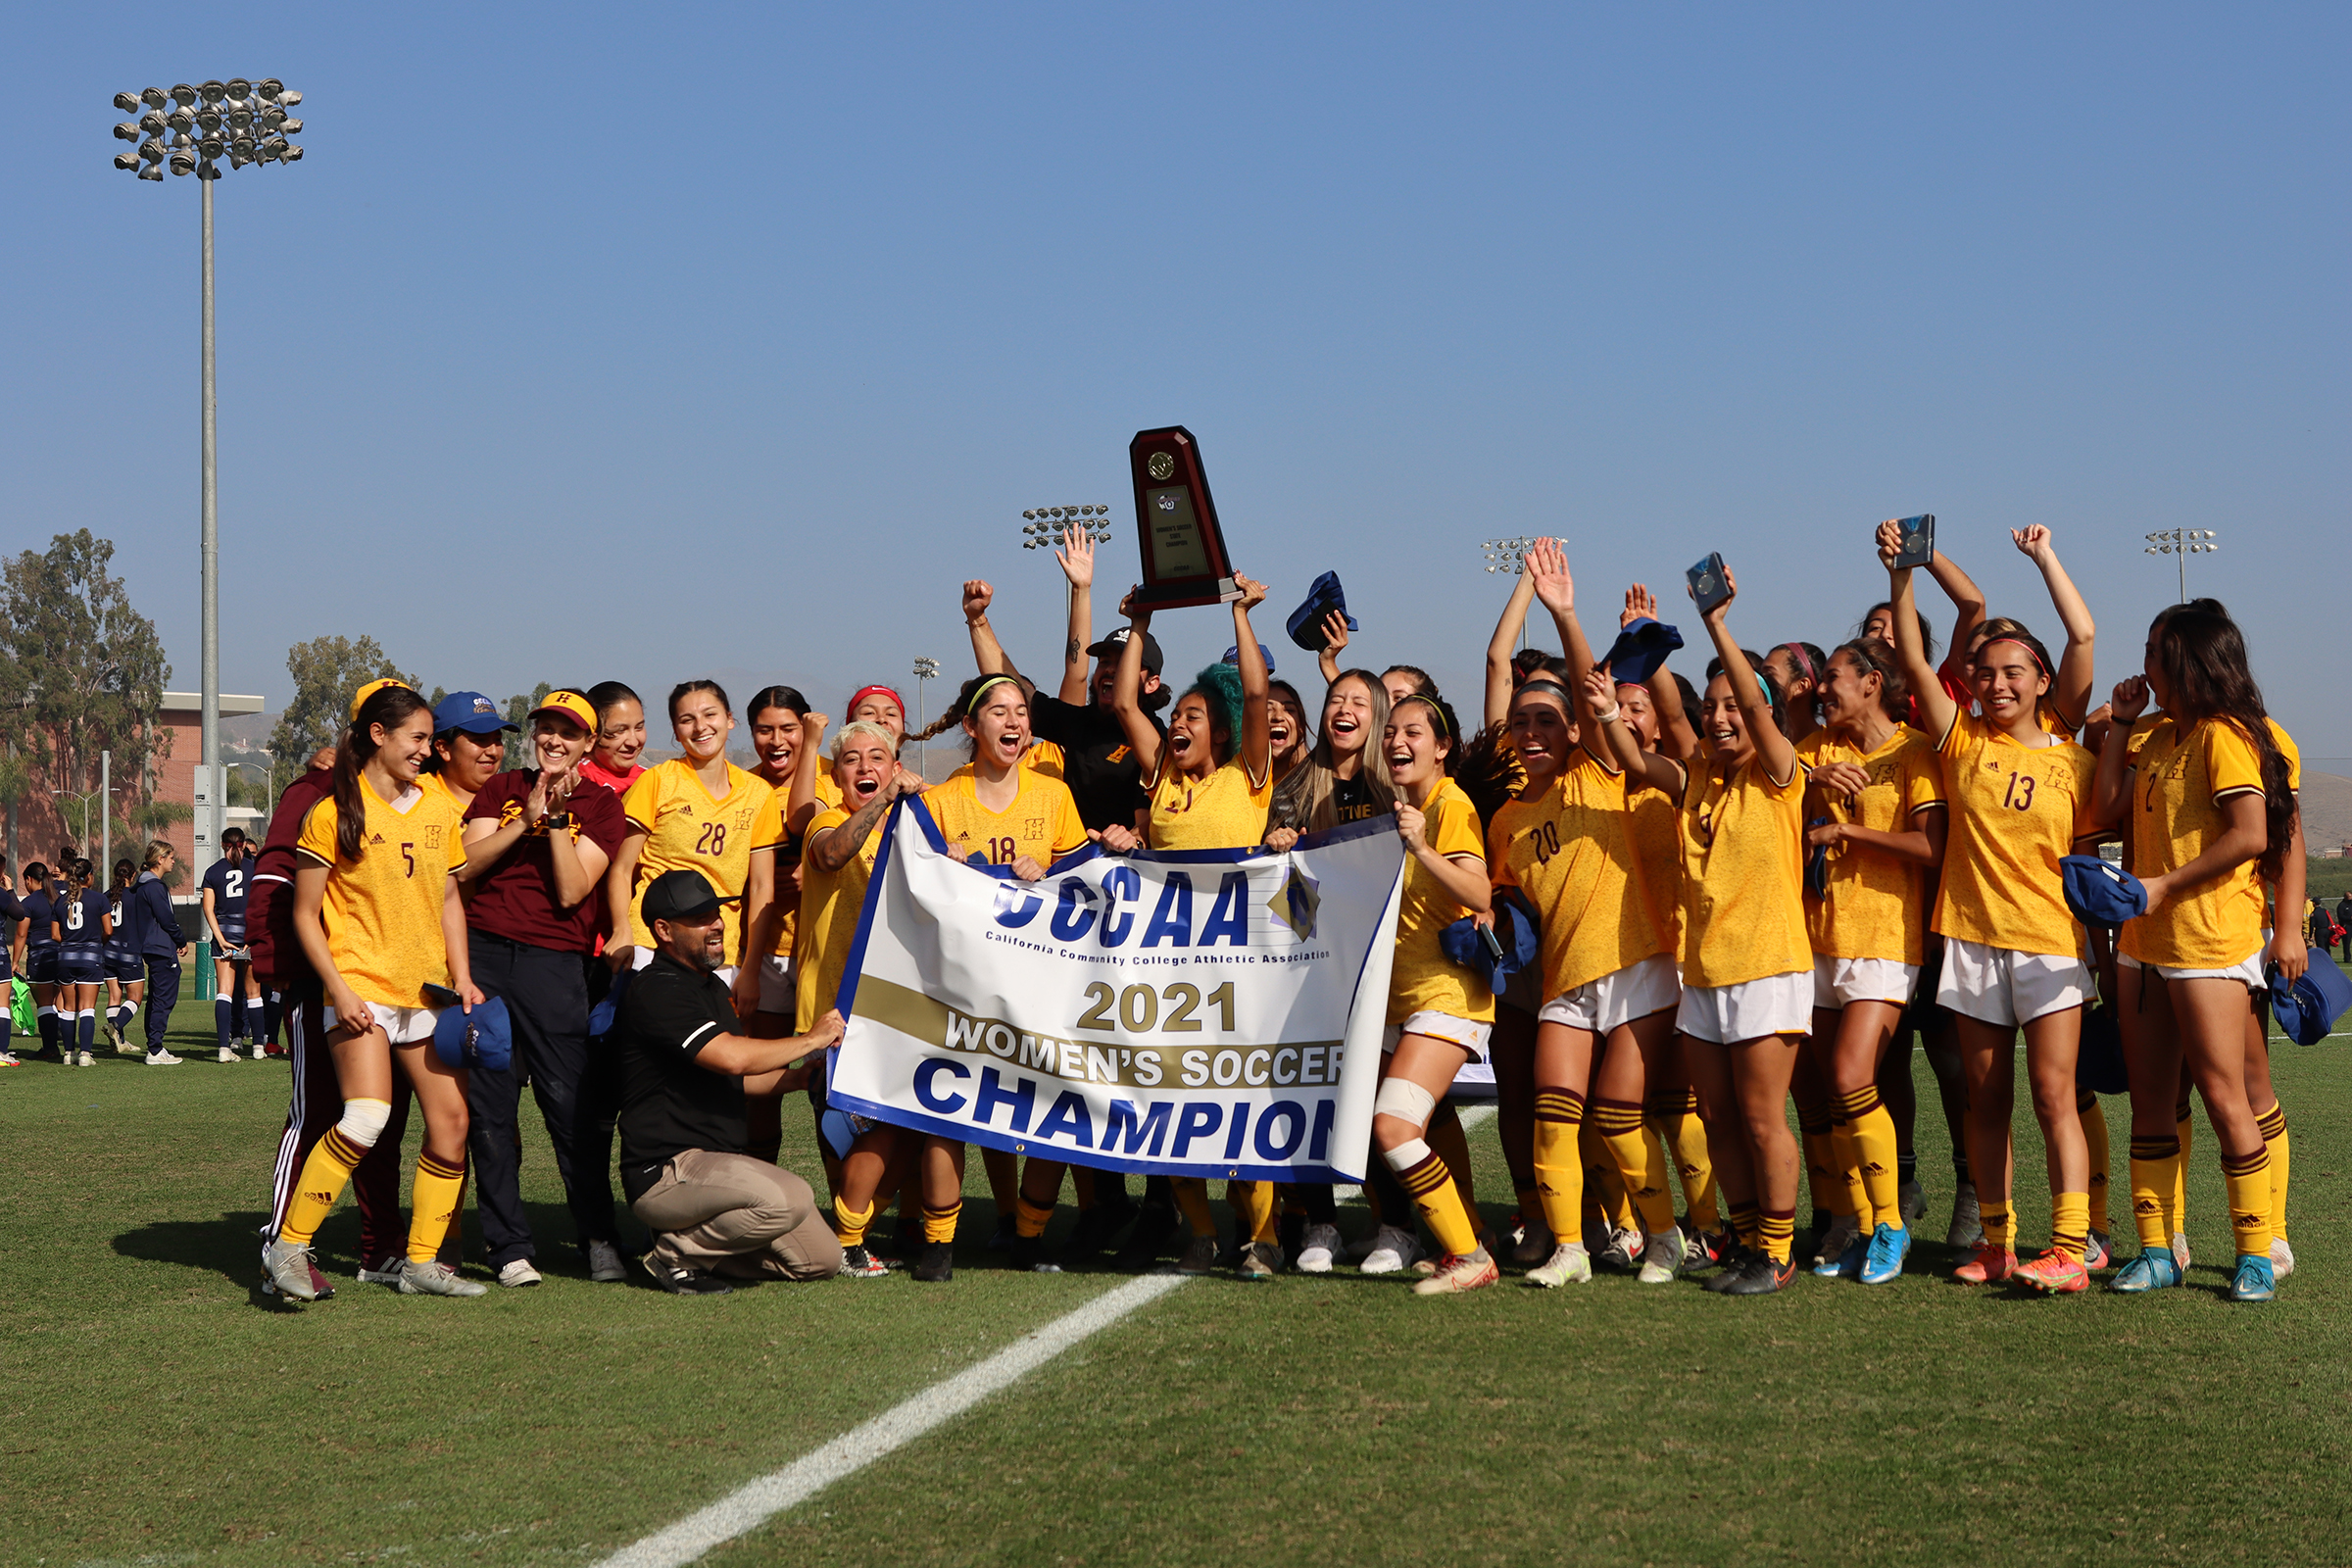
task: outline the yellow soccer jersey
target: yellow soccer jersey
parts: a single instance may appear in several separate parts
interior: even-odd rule
[[[2169,715],[2132,736],[2132,872],[2143,878],[2176,870],[2201,855],[2226,829],[2223,802],[2239,794],[2264,792],[2258,750],[2241,729],[2227,719],[2207,719],[2183,729]],[[2265,902],[2256,861],[2249,860],[2174,898],[2156,909],[2123,925],[2119,952],[2145,964],[2167,967],[2224,968],[2241,961],[2261,947]]]
[[[842,806],[846,799],[836,776],[835,764],[831,757],[819,757],[813,787],[813,799],[819,811]]]
[[[1481,977],[1450,960],[1442,950],[1442,935],[1446,926],[1466,916],[1469,911],[1449,896],[1418,859],[1408,856],[1400,894],[1387,1023],[1399,1024],[1416,1011],[1435,1011],[1473,1021],[1493,1020],[1494,998]],[[1465,793],[1451,779],[1443,779],[1423,808],[1425,842],[1441,856],[1485,858],[1485,846],[1476,809]]]
[[[2273,718],[2266,718],[2266,723],[2278,748],[2287,762],[2289,788],[2291,792],[2300,793],[2300,760],[2299,748],[2286,731]]]
[[[765,830],[774,838],[761,843],[762,808],[776,793],[762,779],[730,763],[726,765],[727,793],[714,799],[687,760],[674,759],[648,769],[628,789],[621,803],[631,830],[643,829],[648,836],[638,860],[631,902],[631,942],[651,948],[654,939],[640,912],[644,891],[653,879],[672,869],[689,868],[702,872],[726,905],[725,962],[738,963],[741,941],[740,902],[746,888],[750,855],[757,849],[772,850],[781,839],[780,814],[765,813]]]
[[[955,858],[968,861],[976,856],[991,865],[1008,865],[1026,855],[1045,867],[1087,843],[1085,828],[1068,788],[1057,778],[1033,769],[1015,767],[1017,794],[1004,812],[993,812],[979,802],[974,767],[967,763],[940,784],[925,791],[922,798]]]
[[[1812,967],[1812,954],[1806,935],[1801,867],[1802,771],[1793,765],[1786,783],[1770,780],[1760,758],[1752,758],[1721,778],[1712,764],[1695,767],[1688,784],[1679,823],[1683,865],[1682,976],[1685,986],[1721,987]]]
[[[824,873],[813,863],[805,863],[796,957],[799,976],[796,1033],[807,1033],[820,1015],[834,1005],[879,848],[884,814],[858,851],[836,872]],[[807,842],[849,821],[852,813],[838,806],[819,813],[810,823]]]
[[[799,894],[791,879],[799,862],[800,843],[791,836],[784,818],[789,802],[789,790],[774,787],[755,819],[752,843],[760,848],[757,852],[774,855],[774,897],[783,905],[783,916],[772,955],[789,958],[795,950]]]
[[[330,955],[341,977],[362,999],[390,1007],[424,1006],[423,986],[451,984],[442,920],[447,878],[466,863],[459,811],[447,791],[410,790],[396,803],[381,802],[363,779],[361,790],[366,810],[362,858],[356,862],[338,859],[339,811],[331,794],[314,804],[305,818],[296,849],[310,863],[328,867],[321,911]]]
[[[1951,817],[1934,930],[1944,936],[2005,950],[2048,956],[2079,956],[2083,951],[2083,933],[2063,900],[2060,860],[2070,853],[2089,797],[2097,762],[2089,752],[2075,743],[2056,739],[2045,748],[2028,749],[1975,715],[1959,714],[1939,747]]]
[[[1882,959],[1917,965],[1923,961],[1930,867],[1855,844],[1842,844],[1830,851],[1827,897],[1805,899],[1808,932],[1814,954],[1840,957]],[[1824,728],[1795,747],[1800,765],[1808,769],[1834,762],[1852,762],[1868,771],[1869,781],[1854,804],[1833,794],[1826,803],[1832,818],[1881,832],[1901,833],[1915,830],[1919,811],[1945,804],[1942,770],[1933,744],[1915,730],[1898,725],[1886,742],[1868,756]]]
[[[1679,956],[1681,916],[1681,868],[1679,835],[1679,808],[1674,798],[1663,790],[1638,785],[1627,790],[1631,837],[1644,904],[1652,918],[1659,953]]]
[[[1156,775],[1146,781],[1151,800],[1149,845],[1153,850],[1253,849],[1263,842],[1272,791],[1271,773],[1264,782],[1252,782],[1239,760],[1228,761],[1202,780],[1195,781],[1179,776],[1164,747]]]
[[[1497,887],[1518,887],[1539,914],[1544,999],[1552,999],[1665,951],[1642,891],[1622,775],[1581,748],[1554,786],[1533,801],[1509,801],[1495,814],[1488,833],[1490,873]]]
[[[1035,741],[1023,755],[1021,761],[1022,765],[1048,777],[1059,780],[1066,780],[1066,760],[1064,750],[1059,744],[1049,741]]]

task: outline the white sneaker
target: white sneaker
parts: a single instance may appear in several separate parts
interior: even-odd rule
[[[608,1283],[624,1281],[627,1277],[626,1266],[615,1245],[608,1241],[592,1241],[587,1244],[587,1258],[591,1281]]]
[[[1327,1274],[1332,1271],[1336,1257],[1343,1246],[1341,1234],[1335,1226],[1324,1224],[1308,1225],[1303,1235],[1301,1248],[1295,1264],[1298,1271],[1315,1274]]]
[[[262,1042],[256,1041],[251,1044],[250,1053],[251,1059],[258,1060],[266,1059],[266,1048]]]
[[[218,1061],[224,1063],[236,1062],[240,1059],[237,1053],[233,1047],[224,1046],[218,1049]]]
[[[420,1263],[404,1260],[399,1271],[397,1290],[402,1295],[431,1295],[460,1298],[479,1297],[487,1293],[487,1288],[478,1282],[465,1279],[446,1263],[436,1258]]]
[[[184,1059],[165,1050],[157,1050],[146,1054],[144,1058],[145,1064],[153,1066],[165,1066],[181,1064]]]
[[[1532,1287],[1551,1289],[1571,1284],[1591,1284],[1592,1277],[1592,1263],[1586,1247],[1575,1244],[1565,1244],[1556,1248],[1550,1259],[1544,1264],[1530,1271],[1524,1278],[1526,1284]]]
[[[2171,1237],[2170,1248],[2178,1268],[2184,1276],[2190,1267],[2191,1257],[2189,1242],[2184,1233],[2175,1232]]]
[[[2270,1245],[2270,1255],[2273,1260],[2275,1278],[2285,1278],[2295,1270],[2295,1257],[2286,1237],[2275,1235]]]
[[[1422,1250],[1417,1236],[1396,1226],[1383,1225],[1376,1234],[1372,1250],[1365,1256],[1360,1265],[1361,1273],[1378,1275],[1399,1272],[1421,1255]]]
[[[78,1065],[85,1067],[93,1067],[97,1064],[95,1056],[90,1051],[79,1051],[78,1055]]]
[[[516,1289],[536,1286],[542,1283],[542,1277],[528,1259],[517,1258],[509,1262],[498,1271],[497,1281],[503,1288]]]
[[[1685,1255],[1685,1243],[1679,1227],[1666,1233],[1644,1237],[1643,1258],[1638,1278],[1639,1283],[1648,1285],[1668,1284],[1683,1273]]]

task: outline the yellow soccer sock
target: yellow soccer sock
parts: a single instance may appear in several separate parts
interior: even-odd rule
[[[2222,1164],[2229,1195],[2231,1225],[2238,1254],[2268,1256],[2271,1239],[2270,1217],[2271,1196],[2268,1147],[2242,1156],[2223,1155]]]
[[[1665,1186],[1662,1159],[1654,1171],[1639,1103],[1601,1098],[1592,1102],[1591,1126],[1598,1136],[1638,1216],[1639,1226],[1645,1235],[1662,1235],[1675,1228],[1675,1215],[1670,1192]]]
[[[1236,1215],[1238,1239],[1246,1241],[1274,1241],[1277,1233],[1276,1208],[1274,1183],[1254,1181],[1229,1181],[1226,1192],[1227,1200]]]
[[[2014,1216],[2008,1201],[1981,1201],[1981,1221],[1986,1243],[2003,1250],[2014,1250]]]
[[[1186,1221],[1191,1235],[1196,1238],[1214,1238],[1217,1233],[1204,1180],[1197,1177],[1173,1177],[1171,1181],[1173,1195]],[[1396,1223],[1384,1214],[1384,1223]]]
[[[1425,1131],[1424,1139],[1439,1154],[1456,1185],[1459,1200],[1475,1228],[1483,1238],[1484,1228],[1477,1208],[1467,1134],[1451,1104],[1442,1102]]]
[[[868,1229],[874,1218],[877,1204],[871,1200],[860,1209],[853,1209],[838,1196],[835,1200],[835,1227],[839,1241],[844,1248],[863,1246]]]
[[[427,1152],[420,1152],[415,1173],[412,1200],[412,1219],[406,1250],[409,1262],[431,1262],[438,1254],[458,1208],[466,1169],[463,1159],[454,1164],[444,1162]]]
[[[2168,1220],[2171,1233],[2186,1236],[2185,1172],[2188,1166],[2192,1143],[2192,1120],[2185,1092],[2176,1107],[2176,1134],[2180,1150],[2179,1163],[2175,1171]]]
[[[1759,1247],[1777,1262],[1786,1265],[1791,1260],[1794,1220],[1793,1210],[1784,1211],[1759,1211],[1758,1227]]]
[[[1535,1098],[1534,1157],[1539,1196],[1544,1218],[1558,1246],[1581,1243],[1585,1169],[1577,1149],[1584,1113],[1584,1098],[1571,1090],[1538,1090]]]
[[[2149,1138],[2133,1137],[2131,1148],[2130,1170],[2135,1227],[2142,1249],[2162,1252],[2169,1250],[2171,1235],[2167,1206],[2177,1186],[2181,1153],[2178,1137],[2168,1135]]]
[[[1590,1118],[1580,1121],[1576,1145],[1582,1174],[1586,1202],[1602,1225],[1612,1231],[1632,1228],[1633,1206],[1605,1145]]]
[[[2078,1099],[2078,1117],[2086,1144],[2088,1167],[2088,1228],[2104,1233],[2111,1230],[2109,1202],[2111,1151],[2108,1128],[2102,1104],[2097,1094],[2089,1089],[2080,1089]]]
[[[1040,1205],[1033,1202],[1023,1194],[1015,1200],[1014,1228],[1016,1236],[1031,1239],[1042,1237],[1052,1217],[1054,1209],[1052,1204]]]
[[[2264,1136],[2270,1156],[2269,1172],[2271,1187],[2271,1228],[2275,1239],[2286,1239],[2286,1209],[2291,1157],[2290,1140],[2282,1103],[2275,1103],[2271,1110],[2258,1117],[2258,1125]]]
[[[279,1232],[280,1241],[307,1248],[368,1150],[344,1134],[339,1125],[330,1129],[313,1148],[298,1178],[297,1189],[286,1219]],[[379,1109],[388,1117],[390,1107],[387,1102],[354,1101],[349,1104]]]
[[[1753,1250],[1759,1246],[1760,1226],[1760,1214],[1755,1204],[1734,1202],[1731,1207],[1731,1220],[1734,1231],[1740,1244]]]
[[[1720,1229],[1721,1219],[1717,1187],[1704,1124],[1698,1114],[1695,1092],[1687,1090],[1651,1098],[1647,1116],[1670,1151],[1682,1181],[1686,1212],[1695,1228],[1710,1232]]]
[[[935,1244],[950,1243],[955,1241],[962,1204],[959,1197],[956,1201],[944,1207],[923,1206],[921,1221],[925,1243]]]
[[[1885,1105],[1875,1083],[1842,1097],[1841,1109],[1846,1117],[1862,1199],[1874,1215],[1866,1228],[1882,1222],[1902,1230],[1898,1187],[1898,1138],[1892,1115]]]
[[[1844,1206],[1846,1188],[1838,1173],[1832,1142],[1833,1116],[1828,1105],[1800,1098],[1797,1103],[1801,1150],[1805,1164],[1809,1199],[1817,1221],[1823,1216],[1850,1214],[1852,1210]]]
[[[2087,1195],[2082,1193],[2056,1193],[2052,1199],[2052,1250],[2081,1262],[2085,1253],[2088,1204]]]
[[[1443,1159],[1423,1140],[1415,1139],[1387,1152],[1385,1157],[1406,1191],[1412,1196],[1419,1213],[1446,1256],[1468,1255],[1478,1250],[1479,1244],[1456,1186]]]

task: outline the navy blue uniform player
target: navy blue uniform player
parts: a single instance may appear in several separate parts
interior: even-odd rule
[[[224,1063],[238,1059],[232,1041],[250,1041],[255,1059],[263,1057],[261,1021],[264,1003],[253,973],[246,924],[247,892],[252,869],[247,838],[239,828],[228,828],[221,836],[222,858],[206,870],[202,883],[204,915],[215,945],[216,985],[215,1015],[219,1059]]]

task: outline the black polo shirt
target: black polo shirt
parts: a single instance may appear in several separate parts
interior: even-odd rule
[[[1086,827],[1098,831],[1112,824],[1134,829],[1138,810],[1149,810],[1150,799],[1141,782],[1141,768],[1117,714],[1096,704],[1071,705],[1041,693],[1032,696],[1029,711],[1034,735],[1061,746],[1065,760],[1063,776]],[[1154,715],[1152,722],[1164,738],[1165,731]]]
[[[649,965],[631,976],[613,1027],[623,1093],[618,1119],[623,1186],[632,1203],[659,1180],[663,1163],[688,1149],[738,1154],[748,1151],[745,1101],[741,1077],[704,1069],[695,1058],[710,1040],[739,1030],[728,987],[714,975],[689,967],[659,952]]]

